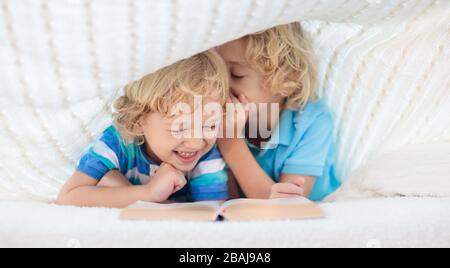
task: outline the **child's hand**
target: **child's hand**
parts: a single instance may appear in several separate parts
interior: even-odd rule
[[[225,114],[226,118],[224,120],[225,124],[224,125],[224,138],[232,138],[227,135],[227,129],[232,129],[234,130],[233,134],[233,138],[237,137],[238,138],[244,138],[244,129],[249,117],[249,111],[248,106],[249,102],[245,95],[242,94],[237,97],[231,94],[227,101],[227,106],[229,103],[234,105],[234,114]]]
[[[274,184],[271,189],[270,199],[283,198],[289,198],[303,196],[305,192],[303,188],[305,183],[305,180],[301,178],[296,178],[291,181]]]
[[[162,202],[167,201],[170,196],[174,193],[180,190],[185,186],[187,182],[184,174],[180,171],[169,164],[163,163],[152,178],[150,182],[146,186],[149,190],[148,199],[142,201],[155,202]]]

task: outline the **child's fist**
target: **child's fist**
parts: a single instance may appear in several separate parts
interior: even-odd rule
[[[146,187],[149,189],[150,193],[148,198],[152,200],[145,200],[143,201],[158,202],[163,202],[167,200],[174,193],[180,190],[185,186],[187,182],[184,174],[180,171],[169,164],[163,163],[149,182]]]

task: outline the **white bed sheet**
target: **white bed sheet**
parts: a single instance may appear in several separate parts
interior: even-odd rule
[[[0,202],[0,246],[5,247],[226,247],[230,248],[253,247],[450,247],[450,198],[378,198],[321,204],[328,216],[323,220],[259,222],[144,222],[122,221],[118,219],[119,210],[109,209],[68,208],[34,202]]]

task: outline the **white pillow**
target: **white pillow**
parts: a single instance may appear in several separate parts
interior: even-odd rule
[[[338,170],[341,176],[362,165],[374,155],[409,144],[450,139],[450,90],[448,77],[450,1],[416,0],[343,0],[329,1],[307,0],[254,0],[250,1],[232,0],[61,0],[27,1],[0,0],[0,177],[0,198],[22,197],[52,199],[71,174],[81,152],[110,122],[108,110],[112,100],[120,88],[132,80],[180,59],[241,36],[279,24],[303,20],[305,29],[311,34],[317,57],[322,96],[326,98],[336,116],[336,139],[339,145]]]
[[[338,200],[356,198],[380,196],[407,196],[430,197],[450,197],[450,142],[444,143],[426,144],[411,146],[372,159],[367,164],[351,173],[349,177],[341,189],[328,199],[330,200]]]

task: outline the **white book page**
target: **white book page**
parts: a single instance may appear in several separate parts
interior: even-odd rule
[[[313,202],[308,199],[303,197],[297,197],[299,198],[295,198],[273,199],[236,199],[225,202],[220,208],[225,209],[231,206],[239,205],[244,204],[265,205],[279,205],[310,204]]]
[[[225,219],[235,221],[275,220],[293,220],[297,219],[320,218],[324,217],[324,213],[318,205],[305,198],[289,198],[287,199],[257,200],[253,199],[239,199],[226,202],[221,208],[221,214]]]
[[[157,203],[139,202],[123,210],[120,215],[120,218],[126,220],[154,220],[158,221],[169,220],[202,221],[213,221],[217,219],[220,209],[220,202],[207,202],[185,203],[159,204]]]
[[[128,208],[139,209],[185,209],[201,207],[209,207],[219,209],[221,205],[220,206],[220,202],[214,201],[195,202],[191,203],[154,203],[148,202],[140,201],[136,203],[128,207]]]

